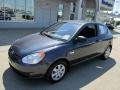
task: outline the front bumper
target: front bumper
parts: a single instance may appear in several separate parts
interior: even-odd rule
[[[9,63],[11,68],[16,72],[21,75],[29,78],[38,78],[43,77],[46,73],[48,69],[48,68],[47,64],[44,64],[40,65],[42,64],[38,65],[33,65],[35,66],[30,65],[26,65],[22,64],[24,65],[18,64],[18,63],[13,61],[9,58],[10,59]]]

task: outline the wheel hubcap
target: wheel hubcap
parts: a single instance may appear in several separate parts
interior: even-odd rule
[[[108,48],[107,49],[105,53],[105,58],[108,58],[110,56],[111,50],[112,49]]]
[[[61,64],[59,65],[58,65],[53,69],[52,74],[52,79],[56,81],[59,80],[64,76],[65,72],[65,66]]]

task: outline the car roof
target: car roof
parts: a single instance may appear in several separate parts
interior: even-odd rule
[[[94,23],[92,22],[80,20],[63,20],[62,22],[74,23],[81,24]]]
[[[61,22],[73,23],[80,24],[81,25],[90,24],[88,23],[96,24],[100,24],[104,25],[104,24],[93,21],[89,21],[79,20],[64,20]]]

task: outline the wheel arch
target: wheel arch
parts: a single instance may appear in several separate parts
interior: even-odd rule
[[[56,60],[50,64],[48,70],[47,69],[47,73],[49,69],[53,64],[55,64],[56,62],[63,61],[67,64],[67,71],[69,71],[70,67],[70,62],[65,58],[61,58]]]

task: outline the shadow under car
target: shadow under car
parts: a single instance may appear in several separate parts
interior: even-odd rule
[[[116,63],[114,59],[113,58],[109,58],[109,59],[104,61],[104,60],[97,59],[93,59],[84,63],[79,64],[76,66],[72,67],[70,71],[68,72],[66,76],[62,81],[55,84],[51,84],[46,81],[45,80],[41,78],[42,79],[29,79],[23,78],[15,73],[14,73],[12,69],[10,68],[5,71],[3,75],[3,82],[5,89],[6,90],[78,90],[90,83],[101,76],[113,67],[114,67]]]

